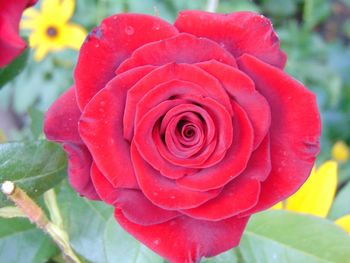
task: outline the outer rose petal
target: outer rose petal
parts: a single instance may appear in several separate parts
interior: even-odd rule
[[[118,14],[110,17],[102,21],[101,25],[93,30],[88,36],[82,46],[74,75],[77,89],[78,105],[82,110],[93,96],[101,89],[105,86],[107,82],[113,78],[115,71],[122,61],[129,57],[132,52],[139,47],[147,43],[171,37],[177,34],[177,29],[170,24],[156,17],[142,14]]]
[[[271,22],[266,18],[259,14],[251,12],[237,12],[229,14],[218,14],[199,11],[181,11],[175,23],[180,32],[186,32],[201,37],[206,37],[219,43],[236,57],[240,57],[244,53],[252,54],[265,62],[280,68],[284,67],[286,60],[286,55],[279,49],[279,40],[273,29]]]
[[[121,73],[132,68],[145,65],[152,65],[159,66],[174,62],[177,63],[186,63],[190,64],[215,59],[230,66],[237,67],[235,59],[229,52],[224,49],[217,43],[209,39],[203,38],[199,38],[189,34],[183,33],[171,38],[147,44],[137,49],[131,56],[131,57],[124,61],[117,70],[116,73]]]
[[[146,198],[140,190],[115,188],[108,181],[99,170],[95,164],[93,164],[91,173],[93,182],[96,189],[98,193],[102,200],[106,202],[115,206],[116,208],[121,209],[125,217],[132,222],[137,224],[144,225],[149,225],[162,223],[174,218],[180,215],[178,212],[174,211],[165,210],[154,205]]]
[[[73,86],[64,93],[52,104],[48,110],[45,115],[44,128],[44,132],[47,138],[50,140],[58,142],[64,142],[83,143],[78,132],[78,123],[81,113],[77,105],[75,94],[75,90],[74,86]]]
[[[92,162],[91,156],[88,150],[84,145],[80,144],[64,143],[63,146],[64,150],[68,153],[68,174],[70,183],[75,190],[82,195],[92,200],[100,200],[98,195],[91,180],[90,174],[90,170]]]
[[[79,121],[79,130],[80,134],[91,153],[95,162],[101,171],[112,184],[115,187],[138,188],[130,156],[130,145],[123,137],[123,119],[126,95],[129,88],[142,77],[153,69],[152,65],[136,68],[118,76],[108,83],[106,87],[97,94],[93,98],[86,107]]]
[[[255,206],[258,201],[259,196],[260,192],[260,185],[259,181],[247,177],[242,175],[228,183],[218,197],[212,199],[200,206],[195,208],[186,210],[182,210],[182,214],[183,213],[193,218],[214,221],[219,221],[234,216],[251,208]]]
[[[38,1],[28,0],[18,0],[14,1],[4,0],[0,0],[0,68],[5,66],[11,62],[15,58],[25,49],[26,45],[25,41],[22,40],[19,35],[19,22],[23,12],[25,8],[35,4]]]
[[[239,67],[253,79],[259,92],[267,99],[271,108],[272,122],[270,130],[271,146],[271,155],[272,171],[266,180],[262,184],[262,190],[260,199],[256,207],[247,213],[253,213],[268,208],[292,194],[302,185],[309,175],[315,160],[315,157],[319,151],[319,140],[321,132],[320,118],[316,102],[315,96],[300,83],[289,76],[281,70],[271,66],[249,55],[243,55],[239,60]]]
[[[199,262],[203,256],[208,257],[214,256],[238,245],[242,234],[249,217],[239,218],[234,217],[224,220],[216,222],[197,220],[186,216],[182,216],[161,224],[149,226],[142,226],[128,221],[123,215],[119,209],[115,209],[115,217],[120,225],[128,232],[141,242],[171,262],[178,263],[186,263]]]

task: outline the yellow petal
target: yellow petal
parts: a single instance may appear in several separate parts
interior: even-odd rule
[[[328,161],[323,164],[320,167],[316,172],[315,169],[313,169],[310,176],[306,182],[294,195],[287,199],[286,204],[286,209],[292,211],[310,214],[322,217],[326,217],[333,201],[336,190],[337,184],[337,163],[334,161]]]
[[[76,24],[70,24],[72,23],[68,24],[62,28],[62,35],[60,41],[62,41],[62,44],[66,46],[74,49],[79,50],[86,37],[87,33],[87,31],[82,27]]]
[[[20,27],[23,29],[30,29],[34,30],[39,26],[38,21],[39,20],[31,19],[23,19],[20,23]]]
[[[0,128],[0,143],[5,143],[7,141],[7,137],[4,131]]]
[[[41,61],[47,54],[49,50],[49,47],[43,43],[41,43],[36,49],[34,55],[34,60],[37,61]]]
[[[341,227],[347,232],[350,234],[350,214],[345,216],[344,216],[336,220],[335,223]]]
[[[49,20],[53,20],[57,23],[65,23],[73,16],[75,5],[75,1],[73,0],[44,0],[42,3],[42,12],[45,17]]]
[[[346,144],[346,143],[342,141],[337,141],[332,148],[332,155],[334,160],[345,163],[349,158],[350,153],[349,152],[349,148]]]
[[[24,16],[25,17],[35,19],[39,17],[40,15],[40,13],[34,8],[28,8],[30,9],[26,9],[23,14]]]
[[[270,208],[273,209],[278,210],[283,209],[283,202],[280,202],[276,204],[272,207]]]

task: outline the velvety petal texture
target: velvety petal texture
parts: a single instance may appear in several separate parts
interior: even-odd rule
[[[141,242],[170,262],[199,262],[204,257],[211,257],[237,246],[250,215],[267,208],[293,194],[308,177],[318,152],[321,127],[315,96],[305,87],[282,71],[287,58],[279,46],[279,41],[268,19],[253,12],[238,12],[230,14],[215,14],[199,11],[182,11],[173,26],[157,17],[138,14],[119,14],[106,19],[90,33],[81,49],[74,75],[75,85],[58,98],[46,114],[44,131],[48,139],[61,143],[69,156],[68,174],[71,184],[80,194],[90,199],[99,199],[115,208],[115,218],[123,228]]]
[[[235,57],[239,57],[244,53],[250,54],[270,64],[280,68],[284,67],[287,58],[284,52],[280,50],[279,40],[275,32],[269,19],[257,13],[251,12],[237,12],[229,14],[218,14],[200,11],[194,11],[193,10],[180,12],[176,21],[175,25],[180,32],[190,33],[196,36],[203,37],[214,40],[224,48],[232,53]]]
[[[14,1],[4,0],[0,0],[0,68],[4,67],[8,64],[12,62],[16,57],[22,53],[26,46],[25,41],[20,38],[19,33],[19,24],[23,11],[27,8],[35,4],[38,1],[28,0],[18,0]]]

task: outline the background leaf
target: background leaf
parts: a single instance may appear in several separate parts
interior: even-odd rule
[[[115,219],[113,214],[109,219],[106,225],[104,233],[104,244],[106,256],[106,262],[111,263],[115,262],[116,258],[121,263],[162,263],[163,259],[143,245],[131,236],[124,231],[118,224]]]
[[[71,189],[67,181],[64,181],[58,195],[58,202],[61,212],[63,220],[63,225],[69,236],[73,249],[86,259],[92,262],[101,263],[106,262],[106,257],[104,249],[104,240],[103,242],[104,231],[108,220],[113,212],[113,208],[101,202],[94,201],[90,201],[84,198],[78,196],[78,194]]]
[[[0,253],[1,257],[0,261],[5,263],[43,263],[53,256],[58,253],[58,248],[47,235],[33,225],[26,219],[0,219]]]
[[[29,49],[26,49],[25,51],[10,64],[5,67],[0,69],[0,89],[8,82],[10,81],[20,73],[24,68],[27,62],[29,55]]]
[[[246,262],[262,263],[269,263],[273,262],[284,263],[296,262],[319,263],[344,263],[349,261],[350,257],[350,237],[347,233],[330,221],[317,217],[283,211],[267,211],[253,216],[249,222],[239,247],[243,257]]]
[[[113,214],[113,207],[107,205],[101,202],[94,201],[90,201],[84,198],[78,197],[78,194],[71,189],[67,181],[63,181],[58,196],[58,202],[62,214],[64,227],[70,237],[71,244],[74,250],[87,260],[95,263],[113,263],[117,261],[121,263],[159,263],[164,262],[162,258],[158,256],[136,240],[122,229],[115,220]]]
[[[53,187],[65,177],[66,171],[66,158],[65,154],[59,145],[43,140],[28,142],[17,142],[0,144],[0,183],[9,180],[14,182],[27,192],[29,196],[34,197],[40,196],[45,191]],[[10,204],[6,197],[1,192],[0,197],[0,207]]]
[[[329,214],[329,218],[333,219],[334,220],[339,218],[347,214],[350,214],[350,182],[340,190],[336,197]]]

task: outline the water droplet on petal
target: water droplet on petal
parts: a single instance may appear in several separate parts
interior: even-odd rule
[[[125,33],[128,35],[133,35],[135,31],[133,27],[131,26],[127,26],[125,29]]]

